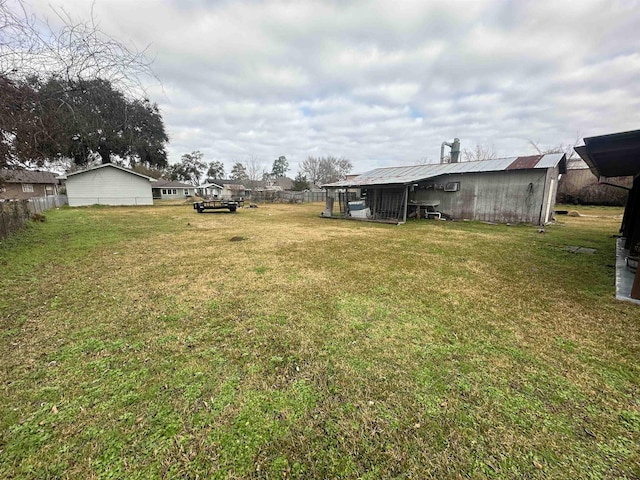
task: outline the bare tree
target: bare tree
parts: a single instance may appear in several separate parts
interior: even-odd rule
[[[267,173],[267,170],[264,163],[258,158],[254,156],[250,156],[245,163],[245,169],[248,180],[249,185],[252,189],[256,187],[257,183],[261,180],[264,174]]]
[[[464,162],[478,161],[489,160],[497,158],[497,155],[493,146],[488,147],[480,145],[476,145],[475,150],[463,149],[462,153],[462,157]]]
[[[333,156],[325,157],[309,157],[301,164],[301,172],[314,184],[325,184],[343,180],[353,167],[350,161],[343,157],[338,158]]]
[[[0,76],[22,80],[33,77],[55,77],[68,81],[100,78],[108,81],[129,94],[139,94],[144,92],[143,77],[151,77],[158,80],[151,68],[152,61],[146,55],[148,49],[138,50],[135,46],[125,44],[101,30],[95,17],[92,6],[90,19],[85,21],[79,20],[62,8],[50,7],[53,14],[62,26],[57,28],[46,18],[30,11],[26,2],[22,0],[0,0]]]
[[[317,185],[320,180],[320,157],[311,157],[311,156],[302,162],[301,168],[301,172],[305,174],[306,178],[313,184]]]
[[[65,155],[62,151],[52,156],[51,152],[43,153],[40,147],[44,144],[54,144],[56,139],[60,138],[60,122],[50,121],[50,113],[65,111],[76,121],[80,116],[77,108],[65,99],[66,93],[77,91],[79,84],[86,84],[100,80],[108,83],[130,100],[144,103],[144,77],[155,77],[145,50],[139,50],[112,37],[100,29],[92,10],[89,21],[78,20],[62,8],[51,7],[55,20],[54,24],[46,18],[31,11],[26,0],[0,0],[0,167],[21,167],[34,162],[39,165],[49,160],[59,160]],[[46,84],[50,80],[60,84],[60,89],[46,98],[37,86]],[[59,104],[48,112],[43,105],[52,99]]]
[[[548,147],[543,147],[540,143],[535,141],[531,139],[528,140],[529,144],[535,149],[538,154],[564,153],[566,155],[566,159],[569,160],[574,159],[577,155],[575,151],[575,147],[583,144],[581,137],[583,136],[577,131],[574,141],[569,143],[562,143]]]

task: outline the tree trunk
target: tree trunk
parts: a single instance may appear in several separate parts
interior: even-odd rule
[[[98,152],[101,158],[101,163],[103,164],[110,163],[110,158],[111,150],[106,144],[102,143],[98,146]]]

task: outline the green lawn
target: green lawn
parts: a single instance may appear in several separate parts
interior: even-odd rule
[[[485,478],[640,478],[640,307],[614,300],[614,244],[622,209],[566,207],[589,216],[562,216],[542,234],[536,227],[420,220],[398,226],[320,219],[321,205],[310,205],[269,205],[232,214],[197,214],[190,206],[62,209],[47,212],[46,219],[0,244],[0,376],[0,478]],[[594,255],[567,252],[567,244],[597,249]]]

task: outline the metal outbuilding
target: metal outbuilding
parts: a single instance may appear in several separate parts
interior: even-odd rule
[[[477,220],[495,222],[544,224],[551,220],[559,175],[566,171],[566,158],[564,154],[547,154],[496,159],[482,161],[379,168],[343,181],[324,185],[340,203],[340,216],[365,218],[370,220],[401,223],[412,217],[423,218],[429,217]],[[356,200],[366,213],[353,213],[350,200]],[[325,216],[333,216],[332,207],[325,212]]]

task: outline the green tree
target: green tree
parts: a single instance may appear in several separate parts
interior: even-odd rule
[[[35,166],[42,166],[49,156],[46,146],[52,139],[52,128],[56,125],[49,118],[38,114],[39,97],[38,93],[32,86],[25,82],[15,81],[0,75],[0,168],[13,168]]]
[[[166,173],[166,169],[160,169],[152,167],[147,166],[142,164],[135,164],[130,169],[134,171],[152,178],[158,179],[163,177],[167,175]]]
[[[223,163],[219,161],[213,161],[209,163],[209,167],[207,171],[207,177],[209,181],[216,179],[220,179],[224,178],[225,172]]]
[[[157,104],[151,102],[147,99],[137,99],[129,102],[128,109],[128,119],[125,123],[125,134],[127,149],[124,156],[129,159],[132,166],[138,163],[159,169],[166,167],[168,163],[165,146],[169,139],[165,129],[163,120]]]
[[[276,177],[284,177],[289,169],[289,165],[287,160],[285,156],[280,156],[278,159],[274,160],[271,173]]]
[[[69,81],[51,77],[44,81],[33,78],[23,82],[22,89],[29,89],[35,94],[30,97],[24,96],[20,110],[29,112],[30,120],[21,119],[22,125],[11,139],[18,148],[9,146],[8,150],[20,151],[31,150],[37,158],[49,159],[70,158],[78,165],[83,165],[98,156],[103,163],[110,162],[113,155],[129,161],[131,165],[142,164],[160,169],[167,165],[165,146],[168,140],[158,106],[145,99],[129,99],[108,81],[100,79]],[[2,132],[12,131],[11,126],[0,120]]]
[[[170,180],[174,180],[191,183],[196,186],[200,184],[200,180],[207,166],[202,160],[203,156],[204,155],[198,150],[182,155],[181,161],[168,167],[167,174]]]
[[[245,167],[241,162],[236,162],[233,166],[230,175],[230,179],[238,181],[244,181],[249,178]]]
[[[292,190],[295,191],[302,191],[308,189],[309,189],[309,183],[307,180],[306,176],[304,176],[302,172],[298,172],[298,173],[295,178],[292,185]]]

